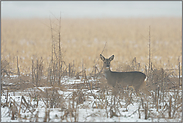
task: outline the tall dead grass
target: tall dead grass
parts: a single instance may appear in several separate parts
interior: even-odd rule
[[[134,57],[136,57],[138,62],[143,66],[148,65],[148,50],[149,26],[151,26],[151,43],[152,61],[156,68],[177,68],[178,60],[177,60],[179,56],[182,56],[182,46],[181,41],[182,37],[181,34],[182,30],[181,26],[182,18],[121,18],[89,19],[61,19],[61,38],[63,57],[64,61],[68,64],[74,62],[77,68],[81,70],[83,64],[86,69],[87,67],[87,72],[91,71],[94,64],[99,64],[100,67],[102,64],[99,59],[99,55],[101,52],[106,42],[107,42],[106,48],[103,53],[106,57],[115,54],[115,59],[111,65],[113,70],[117,69],[119,66],[119,64],[125,64],[131,62]],[[32,59],[41,58],[42,56],[43,62],[43,66],[48,66],[49,62],[51,59],[51,49],[52,45],[51,38],[51,31],[49,25],[49,19],[2,19],[2,38],[1,43],[2,47],[1,56],[2,60],[6,60],[10,62],[10,66],[13,71],[17,71],[16,60],[17,55],[19,58],[20,72],[25,73],[30,73],[31,71]],[[46,72],[47,68],[42,71]]]

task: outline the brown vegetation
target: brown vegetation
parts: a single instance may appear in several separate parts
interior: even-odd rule
[[[74,63],[79,72],[82,68],[82,64],[86,68],[87,72],[91,72],[92,68],[95,64],[99,64],[99,66],[102,66],[102,62],[99,61],[99,56],[106,42],[107,42],[105,49],[103,53],[106,57],[115,54],[115,60],[112,64],[112,69],[115,70],[122,66],[122,67],[130,63],[135,56],[143,69],[145,65],[148,65],[148,51],[149,29],[149,25],[151,28],[151,43],[152,61],[153,65],[157,68],[177,68],[178,62],[178,57],[182,56],[181,47],[182,49],[181,38],[181,18],[116,18],[114,19],[61,19],[61,43],[63,58],[66,64]],[[9,65],[15,73],[17,70],[17,55],[19,58],[19,65],[21,73],[30,73],[31,71],[32,59],[41,59],[42,56],[43,66],[48,66],[51,60],[52,36],[51,38],[50,19],[2,19],[2,38],[1,43],[2,47],[1,56],[2,60],[6,60],[10,63]],[[58,27],[56,20],[52,20],[53,26]],[[53,34],[55,40],[58,40],[57,34]],[[47,72],[46,67],[42,71]]]

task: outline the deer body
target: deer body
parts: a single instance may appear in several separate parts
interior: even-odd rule
[[[107,81],[108,84],[114,87],[117,85],[115,84],[120,84],[125,87],[127,86],[131,86],[135,89],[136,93],[138,93],[140,88],[144,88],[145,86],[145,81],[146,75],[143,73],[138,71],[126,72],[114,72],[110,70],[110,62],[114,59],[114,55],[113,55],[108,59],[107,59],[100,54],[100,57],[103,61],[103,65],[105,77],[106,77]]]

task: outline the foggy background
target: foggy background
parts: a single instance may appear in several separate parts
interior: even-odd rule
[[[176,17],[181,17],[182,15],[182,2],[180,1],[2,1],[1,4],[1,17],[4,18],[38,18],[36,17],[43,18],[49,18],[50,15],[55,15],[53,16],[59,17],[61,12],[61,17],[64,18],[94,18],[115,17],[157,17],[161,16],[165,17],[169,16]]]

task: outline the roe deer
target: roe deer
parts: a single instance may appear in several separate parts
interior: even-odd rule
[[[107,59],[103,56],[100,53],[100,58],[102,59],[103,63],[104,73],[107,80],[107,83],[112,86],[113,86],[113,88],[115,87],[117,83],[120,84],[125,87],[128,86],[132,86],[135,90],[138,95],[139,93],[139,89],[144,89],[141,91],[143,91],[149,95],[150,95],[150,92],[148,92],[145,86],[146,86],[146,84],[144,80],[145,80],[146,76],[144,73],[136,71],[128,72],[114,72],[110,70],[110,62],[114,59],[114,55],[113,55],[108,59]]]

